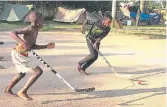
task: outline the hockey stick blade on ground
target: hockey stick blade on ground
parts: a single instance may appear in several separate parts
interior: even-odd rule
[[[104,61],[108,64],[109,68],[113,71],[116,76],[121,77],[128,78],[132,78],[132,75],[126,74],[119,74],[115,71],[111,65],[101,52],[97,49],[96,49],[98,53],[102,56]],[[86,38],[86,40],[87,38],[92,45],[93,45],[93,44],[90,39],[86,36],[86,33],[84,33],[84,34]]]
[[[121,77],[128,78],[132,78],[132,75],[126,74],[119,74],[112,68],[110,68],[114,73],[116,76]]]
[[[132,78],[132,75],[126,74],[119,74],[114,70],[112,66],[104,56],[99,50],[97,50],[100,55],[102,56],[104,61],[108,64],[109,68],[113,71],[116,76],[121,77],[128,78]]]
[[[96,89],[94,87],[92,88],[78,89],[75,88],[70,84],[62,77],[55,71],[57,70],[55,70],[49,65],[38,55],[33,51],[31,50],[28,51],[32,52],[33,55],[36,56],[37,59],[42,63],[50,70],[55,74],[56,74],[56,76],[60,79],[71,89],[76,92],[88,92],[93,91]]]
[[[93,87],[91,88],[80,89],[76,89],[73,91],[78,92],[87,92],[94,91],[96,89]]]

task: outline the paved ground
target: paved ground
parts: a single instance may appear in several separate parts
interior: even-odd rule
[[[85,93],[78,93],[74,92],[69,88],[59,79],[34,57],[32,55],[33,62],[40,65],[45,72],[34,85],[30,88],[29,92],[30,96],[35,100],[31,101],[25,101],[20,98],[10,97],[5,95],[2,90],[8,84],[11,79],[17,72],[13,65],[11,61],[10,52],[15,43],[15,41],[8,36],[8,32],[0,32],[0,40],[5,42],[5,44],[0,46],[0,55],[6,56],[4,60],[0,62],[0,105],[3,107],[165,107],[166,89],[165,78],[166,80],[165,49],[165,39],[150,39],[146,37],[126,36],[120,35],[115,33],[109,34],[113,36],[109,36],[103,40],[100,51],[105,55],[108,60],[113,66],[116,71],[121,74],[128,74],[133,75],[133,81],[125,78],[118,77],[112,73],[106,64],[101,57],[86,71],[91,75],[86,76],[79,74],[76,70],[76,63],[88,54],[88,50],[85,43],[85,38],[78,32],[62,32],[64,31],[58,32],[40,32],[37,42],[39,44],[43,44],[47,43],[51,41],[56,43],[56,49],[35,50],[40,56],[54,68],[55,68],[60,75],[64,78],[72,85],[77,88],[94,87],[97,89],[93,92]],[[31,73],[28,73],[26,77],[20,82],[16,86],[12,91],[16,92],[21,88],[22,88]],[[142,85],[140,85],[136,82],[139,80],[143,80]]]

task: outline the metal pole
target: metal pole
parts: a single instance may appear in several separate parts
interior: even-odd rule
[[[112,0],[112,19],[113,17],[112,22],[112,26],[113,28],[115,24],[116,14],[116,0]]]

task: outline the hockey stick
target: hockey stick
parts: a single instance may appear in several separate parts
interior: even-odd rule
[[[104,56],[99,50],[97,50],[99,54],[103,57],[104,61],[108,64],[109,68],[114,72],[114,74],[120,77],[131,78],[132,78],[132,75],[126,74],[119,74],[114,70],[112,66]]]
[[[104,61],[108,64],[109,68],[114,72],[114,74],[120,77],[131,78],[132,76],[133,75],[123,74],[119,74],[114,70],[112,66],[104,56],[98,49],[96,49],[98,53],[102,56]],[[85,35],[86,39],[90,40],[89,41],[92,45],[93,47],[93,44],[89,38]]]
[[[33,55],[36,56],[37,59],[41,62],[49,69],[55,74],[57,75],[59,79],[60,79],[69,87],[74,91],[77,92],[88,92],[93,91],[96,89],[94,87],[90,88],[81,89],[77,89],[72,86],[63,78],[49,65],[38,55],[33,51],[31,50],[28,51],[32,52]]]

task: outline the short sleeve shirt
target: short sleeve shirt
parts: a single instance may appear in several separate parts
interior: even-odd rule
[[[91,38],[95,39],[100,38],[102,39],[107,36],[107,35],[110,31],[111,28],[109,27],[105,27],[103,26],[101,21],[94,23],[90,29],[89,34],[88,34]]]

